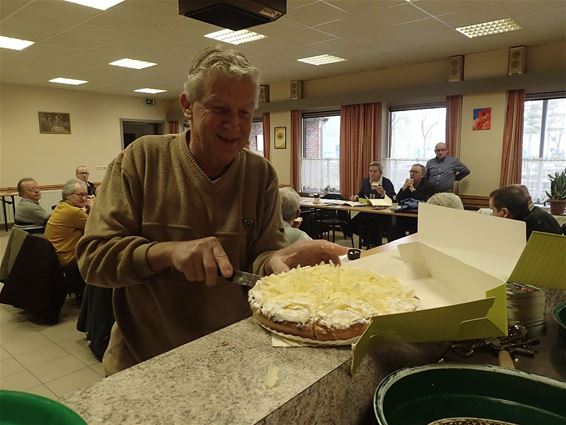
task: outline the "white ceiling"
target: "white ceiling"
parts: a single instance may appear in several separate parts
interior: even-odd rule
[[[259,26],[249,29],[267,35],[265,39],[235,47],[245,53],[252,62],[263,70],[265,83],[311,79],[407,64],[445,59],[451,56],[505,48],[520,45],[537,45],[566,39],[566,0],[389,0],[288,0],[288,13],[274,23]],[[21,84],[62,87],[48,82],[51,78],[62,77],[89,80],[88,84],[72,89],[134,96],[132,90],[145,87],[165,89],[169,92],[154,97],[175,98],[180,90],[192,58],[201,48],[219,43],[202,36],[207,33],[217,31],[218,27],[178,15],[178,0],[128,0],[104,12],[60,0],[0,0],[0,35],[35,41],[34,45],[22,51],[0,49],[0,81]],[[505,34],[469,39],[453,28],[508,17],[516,21],[523,29]],[[319,67],[297,62],[301,58],[321,54],[332,54],[348,59],[344,62]],[[159,65],[143,70],[132,70],[108,65],[109,62],[126,57],[154,62]]]

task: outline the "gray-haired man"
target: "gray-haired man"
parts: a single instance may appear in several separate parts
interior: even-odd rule
[[[190,131],[175,135],[141,137],[118,155],[109,166],[103,182],[104,189],[98,196],[77,251],[80,269],[88,283],[114,288],[113,304],[116,321],[103,362],[107,374],[114,373],[247,317],[250,313],[246,293],[236,284],[217,278],[218,274],[229,278],[235,268],[262,274],[285,271],[297,265],[317,264],[321,261],[337,261],[348,249],[323,241],[301,241],[285,248],[276,172],[264,158],[245,150],[258,97],[259,70],[251,65],[241,53],[220,48],[208,48],[196,56],[179,100],[190,127]]]

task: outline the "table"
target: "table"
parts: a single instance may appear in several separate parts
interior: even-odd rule
[[[15,197],[19,193],[16,191],[0,191],[0,196],[2,204],[4,222],[5,230],[8,231],[9,229],[8,225],[8,221],[6,209],[6,204],[10,205],[11,204],[12,206],[14,221],[16,212],[15,207]],[[10,198],[9,200],[5,198]]]
[[[321,199],[319,203],[316,204],[312,202],[313,198],[309,198],[301,197],[300,206],[309,208],[324,209],[340,211],[340,210],[344,211],[365,213],[389,216],[393,216],[410,217],[416,219],[417,217],[417,212],[396,212],[389,208],[366,206],[352,206],[345,204],[346,201]]]
[[[417,217],[417,211],[404,211],[398,212],[394,211],[395,206],[391,207],[376,207],[361,205],[348,205],[347,201],[332,199],[321,199],[319,203],[313,203],[313,198],[302,197],[299,205],[303,208],[313,209],[316,215],[320,216],[317,221],[316,216],[314,222],[315,233],[319,235],[319,230],[317,224],[321,217],[320,213],[324,210],[337,211],[346,211],[348,214],[353,212],[357,213],[370,214],[374,216],[386,216],[393,219],[408,220],[416,224]],[[396,227],[392,220],[379,220],[376,225],[375,220],[371,220],[371,223],[365,225],[366,232],[370,229],[376,229],[378,235],[377,240],[380,240],[380,236],[384,233],[388,235],[388,239],[391,240],[391,237],[397,237],[392,231],[386,232],[386,225],[390,225],[392,230]],[[359,247],[362,248],[362,239],[368,240],[368,234],[360,233],[360,240]],[[401,225],[400,229],[405,229],[406,225]],[[416,226],[410,225],[411,228],[416,228]],[[364,219],[364,224],[368,221]]]

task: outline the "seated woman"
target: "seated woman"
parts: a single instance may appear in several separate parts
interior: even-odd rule
[[[53,211],[47,223],[44,236],[53,244],[60,264],[66,277],[68,284],[68,292],[74,293],[78,302],[82,297],[85,285],[84,281],[78,270],[77,263],[75,257],[75,248],[84,231],[85,226],[92,201],[88,199],[88,194],[86,185],[83,181],[76,179],[71,179],[64,184],[62,191],[62,200]]]
[[[298,219],[300,215],[300,196],[295,190],[289,187],[279,189],[283,224],[284,233],[289,245],[299,240],[311,240],[311,237],[305,232],[299,229],[300,221]]]

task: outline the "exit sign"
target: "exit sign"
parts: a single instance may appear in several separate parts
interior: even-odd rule
[[[155,99],[153,98],[146,98],[145,101],[146,105],[155,105]]]

